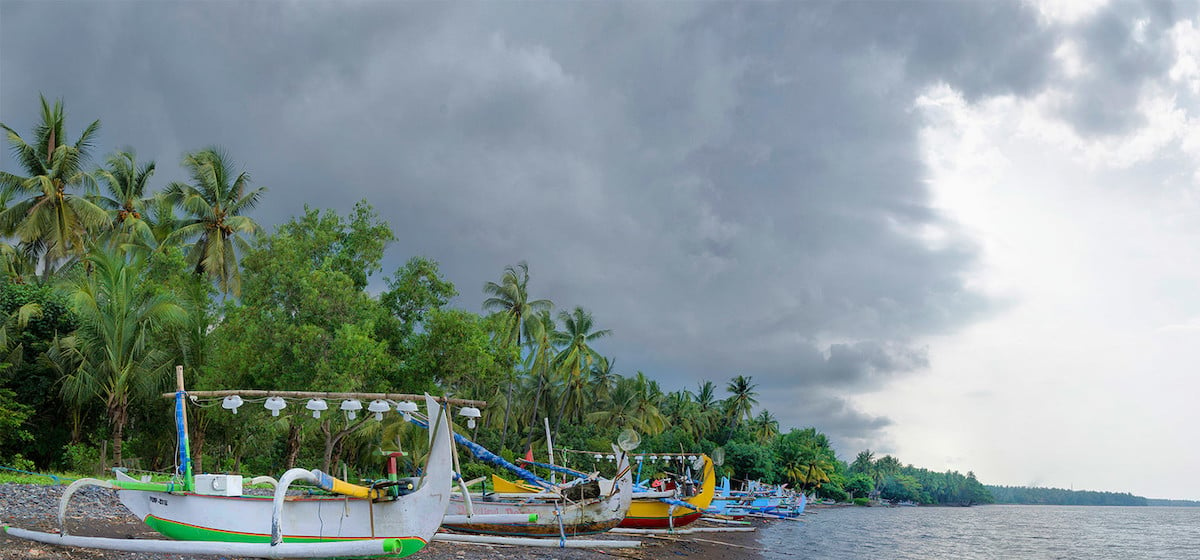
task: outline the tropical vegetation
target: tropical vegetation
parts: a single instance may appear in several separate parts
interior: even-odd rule
[[[461,288],[443,276],[436,261],[416,255],[382,279],[385,252],[396,235],[368,202],[360,201],[346,214],[311,207],[267,232],[251,215],[268,194],[219,147],[206,147],[180,156],[189,181],[157,185],[154,162],[140,162],[131,148],[114,152],[93,168],[90,157],[100,124],[97,119],[72,138],[61,102],[41,100],[41,121],[27,137],[4,125],[19,170],[0,172],[0,319],[0,464],[21,468],[94,471],[113,464],[154,471],[170,471],[175,460],[173,429],[163,393],[173,390],[174,365],[183,365],[189,388],[435,393],[490,402],[472,437],[506,457],[545,452],[548,434],[558,447],[590,452],[558,458],[585,467],[626,428],[639,432],[645,452],[722,452],[721,473],[735,479],[787,484],[825,498],[908,499],[925,503],[980,503],[990,499],[972,474],[932,473],[865,451],[850,463],[839,460],[828,437],[815,428],[782,428],[776,415],[761,406],[754,376],[732,371],[727,380],[698,380],[693,386],[667,390],[648,372],[622,370],[615,356],[604,355],[603,341],[614,334],[590,308],[540,298],[532,267],[519,261],[482,283],[482,312],[449,307]],[[341,464],[363,472],[378,468],[380,451],[407,450],[419,458],[424,439],[394,413],[381,422],[331,411],[317,418],[294,404],[275,417],[263,410],[235,415],[202,400],[191,411],[192,451],[198,471],[278,473],[296,464],[315,464],[327,470]]]

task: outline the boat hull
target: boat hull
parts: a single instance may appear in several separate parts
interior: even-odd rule
[[[711,458],[703,456],[704,464],[701,483],[701,492],[683,501],[696,509],[673,505],[654,499],[634,499],[625,518],[618,526],[624,528],[676,528],[688,525],[701,517],[701,512],[709,507],[715,495],[715,472]]]
[[[437,402],[427,397],[430,419],[442,417],[436,430],[430,430],[431,445],[423,482],[416,491],[391,500],[373,501],[369,499],[330,495],[306,497],[295,496],[284,499],[281,512],[283,542],[310,543],[371,539],[390,539],[398,544],[398,549],[388,555],[400,557],[415,553],[425,546],[437,531],[450,499],[451,463],[451,437],[445,416]],[[190,492],[172,492],[120,489],[117,496],[131,512],[161,534],[176,540],[242,543],[270,543],[272,534],[273,501],[272,497],[203,495]]]
[[[602,533],[617,527],[627,515],[632,503],[632,475],[626,459],[623,455],[617,469],[622,473],[617,492],[605,497],[578,502],[542,500],[509,500],[491,501],[484,497],[472,495],[472,511],[476,515],[511,514],[529,515],[536,514],[536,520],[524,523],[472,523],[468,524],[444,523],[443,527],[459,532],[520,537],[566,537]],[[459,495],[451,498],[446,514],[466,515],[466,504]]]
[[[481,523],[459,524],[444,523],[443,527],[459,532],[510,536],[553,537],[596,534],[610,530],[620,523],[628,509],[628,502],[622,508],[620,496],[616,495],[609,498],[582,503],[568,504],[555,502],[524,504],[517,502],[502,502],[472,501],[473,512],[477,515],[507,514],[536,515],[537,521],[522,523]],[[465,503],[461,499],[453,498],[447,510],[448,514],[466,515]]]

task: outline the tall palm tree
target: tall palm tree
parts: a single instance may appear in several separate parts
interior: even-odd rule
[[[711,433],[719,426],[721,413],[720,408],[720,403],[716,396],[716,386],[712,381],[706,380],[698,386],[697,391],[692,397],[696,405],[697,414],[696,423],[699,430],[706,434]]]
[[[648,435],[660,434],[666,426],[666,419],[654,404],[654,396],[649,392],[644,375],[641,379],[633,378],[618,378],[611,394],[611,401],[601,410],[586,415],[587,421],[608,428],[631,428]]]
[[[644,431],[650,435],[656,435],[662,432],[666,426],[666,418],[660,413],[663,405],[664,396],[657,381],[651,380],[643,372],[638,371],[632,381],[636,390],[634,403],[632,407],[634,416],[643,427]]]
[[[849,466],[850,472],[870,475],[874,464],[875,458],[874,453],[868,449],[859,452],[854,460]]]
[[[503,314],[506,318],[507,329],[503,334],[504,345],[513,344],[519,349],[522,345],[522,338],[526,318],[535,313],[552,309],[553,303],[546,299],[530,300],[527,287],[529,279],[528,264],[522,260],[516,266],[510,265],[506,267],[499,283],[487,282],[484,286],[484,292],[490,296],[482,303],[485,310]],[[505,445],[507,438],[512,396],[513,380],[510,371],[502,433],[501,446]]]
[[[165,190],[169,199],[180,207],[186,216],[166,241],[194,242],[186,257],[197,274],[206,274],[216,280],[223,293],[240,295],[240,278],[237,253],[249,251],[249,244],[242,236],[257,235],[261,229],[257,223],[243,213],[254,208],[266,188],[260,187],[248,191],[250,176],[245,172],[233,175],[233,163],[224,152],[217,148],[211,147],[184,156],[183,165],[191,177],[192,184],[173,182]]]
[[[68,287],[73,307],[79,318],[79,327],[75,334],[63,340],[66,352],[74,355],[71,361],[79,365],[68,372],[63,382],[64,393],[73,401],[99,397],[104,403],[113,432],[114,458],[119,465],[122,457],[123,431],[126,425],[130,406],[134,400],[158,391],[170,378],[170,353],[151,345],[152,339],[161,329],[182,323],[185,313],[169,292],[156,289],[142,278],[143,264],[137,260],[128,261],[122,252],[100,250],[87,257],[94,272],[78,276]]]
[[[532,443],[533,435],[537,430],[537,417],[539,413],[544,390],[550,381],[550,377],[554,370],[553,359],[557,351],[553,344],[553,340],[557,331],[557,325],[549,310],[542,310],[527,318],[525,322],[525,332],[531,347],[531,352],[528,359],[527,371],[536,378],[537,387],[529,422],[528,427],[525,448],[529,448]]]
[[[555,360],[563,377],[564,387],[557,424],[569,413],[572,417],[576,417],[587,397],[587,379],[581,374],[588,370],[601,356],[591,347],[590,343],[612,333],[610,329],[594,330],[594,321],[591,313],[578,306],[570,313],[564,311],[559,313],[559,319],[563,324],[564,330],[554,333],[554,342],[562,347]]]
[[[154,202],[152,196],[147,196],[146,189],[149,180],[155,170],[155,164],[152,160],[139,166],[134,152],[129,149],[112,154],[107,158],[105,167],[97,171],[97,178],[105,187],[106,192],[92,197],[94,202],[109,213],[110,229],[117,243],[137,243],[149,248],[155,247],[156,242],[147,215]]]
[[[757,403],[755,389],[757,385],[751,382],[752,377],[739,375],[728,382],[726,389],[731,395],[726,401],[727,413],[736,425],[740,425],[743,421],[752,418],[752,409]]]
[[[872,475],[875,479],[877,488],[881,485],[882,481],[892,476],[899,474],[902,464],[897,458],[891,455],[885,455],[874,462],[874,471]]]
[[[75,189],[87,189],[94,180],[82,169],[89,155],[93,139],[100,126],[99,120],[92,122],[80,135],[74,144],[68,142],[65,131],[65,116],[61,100],[52,106],[41,96],[42,122],[35,128],[32,145],[7,125],[0,124],[7,133],[9,144],[27,177],[0,171],[0,186],[7,197],[25,197],[0,212],[0,234],[14,237],[31,252],[43,259],[43,276],[48,276],[55,263],[69,256],[83,254],[91,231],[97,230],[107,224],[107,213],[84,197],[71,191]]]
[[[761,443],[765,444],[769,442],[779,435],[779,422],[769,411],[764,409],[760,413],[752,422],[754,437]]]
[[[596,399],[600,402],[604,402],[608,400],[611,392],[620,376],[615,372],[615,359],[608,358],[601,356],[591,370],[591,375],[590,384]]]

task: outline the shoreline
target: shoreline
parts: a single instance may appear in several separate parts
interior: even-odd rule
[[[633,549],[572,549],[552,547],[542,548],[501,545],[456,543],[435,541],[408,558],[419,560],[477,560],[498,559],[583,560],[618,558],[646,560],[675,556],[700,560],[759,560],[765,550],[759,543],[759,533],[770,521],[752,520],[756,532],[719,532],[707,534],[655,535],[622,535],[605,534],[590,537],[640,540],[643,546]],[[118,538],[165,538],[147,527],[123,507],[112,490],[91,487],[83,489],[73,497],[67,517],[67,528],[72,534]],[[65,487],[7,483],[0,485],[0,523],[40,531],[56,531],[58,500]],[[126,552],[53,546],[0,534],[0,560],[68,558],[76,560],[155,560],[163,558],[161,554]],[[221,556],[188,555],[171,555],[171,560],[250,560]],[[687,527],[710,526],[701,521]]]

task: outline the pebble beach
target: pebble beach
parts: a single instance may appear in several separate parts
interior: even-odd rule
[[[625,558],[644,560],[671,557],[701,560],[748,560],[760,558],[757,532],[751,533],[721,533],[660,536],[603,535],[604,538],[640,540],[643,546],[633,549],[574,549],[522,547],[434,542],[410,558],[418,560],[472,560],[497,559],[575,560]],[[163,538],[144,525],[121,505],[112,490],[88,486],[76,493],[67,514],[67,529],[71,534],[120,538]],[[65,486],[44,486],[6,483],[0,485],[0,523],[40,531],[56,531],[58,501]],[[0,560],[35,559],[116,560],[240,560],[228,557],[120,552],[52,546],[0,534]]]

